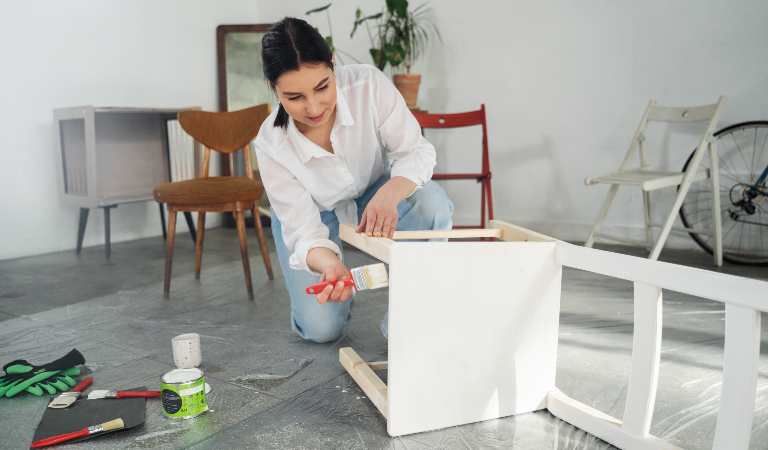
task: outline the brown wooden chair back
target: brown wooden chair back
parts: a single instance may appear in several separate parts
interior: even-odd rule
[[[256,136],[264,119],[269,115],[269,107],[266,103],[256,106],[232,112],[212,112],[195,110],[179,112],[178,119],[183,129],[196,140],[208,148],[224,153],[230,153],[241,149],[252,141]]]
[[[270,113],[270,109],[267,103],[232,112],[214,112],[194,110],[179,112],[178,117],[180,125],[191,137],[204,146],[205,150],[200,176],[207,177],[209,172],[210,150],[214,150],[228,155],[230,163],[230,175],[234,175],[233,158],[233,153],[239,150],[248,148],[251,141],[256,137],[263,122]],[[253,179],[253,169],[250,151],[244,151],[245,175]]]

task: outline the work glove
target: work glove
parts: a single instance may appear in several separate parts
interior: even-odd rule
[[[77,366],[86,362],[83,356],[78,350],[74,349],[65,356],[57,360],[38,366],[32,364],[25,360],[15,360],[3,366],[4,376],[0,377],[0,398],[11,398],[22,392],[26,392],[36,396],[41,396],[44,392],[52,395],[61,392],[67,391],[78,382],[74,378],[80,375],[80,370]]]

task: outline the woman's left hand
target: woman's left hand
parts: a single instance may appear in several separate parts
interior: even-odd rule
[[[357,232],[363,232],[368,236],[392,238],[397,226],[398,217],[397,206],[399,202],[410,195],[416,189],[416,184],[404,177],[393,177],[386,183],[382,185],[367,205],[364,211],[360,222],[357,228]]]

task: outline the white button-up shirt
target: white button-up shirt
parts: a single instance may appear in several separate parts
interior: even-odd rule
[[[307,254],[313,247],[325,247],[341,255],[339,247],[329,239],[329,229],[321,222],[320,211],[335,211],[340,223],[356,225],[358,212],[355,201],[370,185],[388,172],[393,176],[402,176],[421,186],[431,178],[436,161],[435,148],[422,136],[420,126],[391,81],[375,67],[367,65],[346,65],[335,67],[337,93],[336,116],[330,137],[334,153],[330,153],[304,136],[290,119],[287,129],[273,126],[277,109],[265,120],[254,143],[260,172],[271,206],[281,223],[285,244],[290,254],[289,261],[291,268],[309,270],[306,261]]]

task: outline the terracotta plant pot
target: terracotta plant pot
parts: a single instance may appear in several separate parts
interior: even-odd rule
[[[421,80],[421,74],[398,74],[393,77],[393,82],[404,98],[408,107],[414,110],[417,106],[417,100],[419,88]]]

